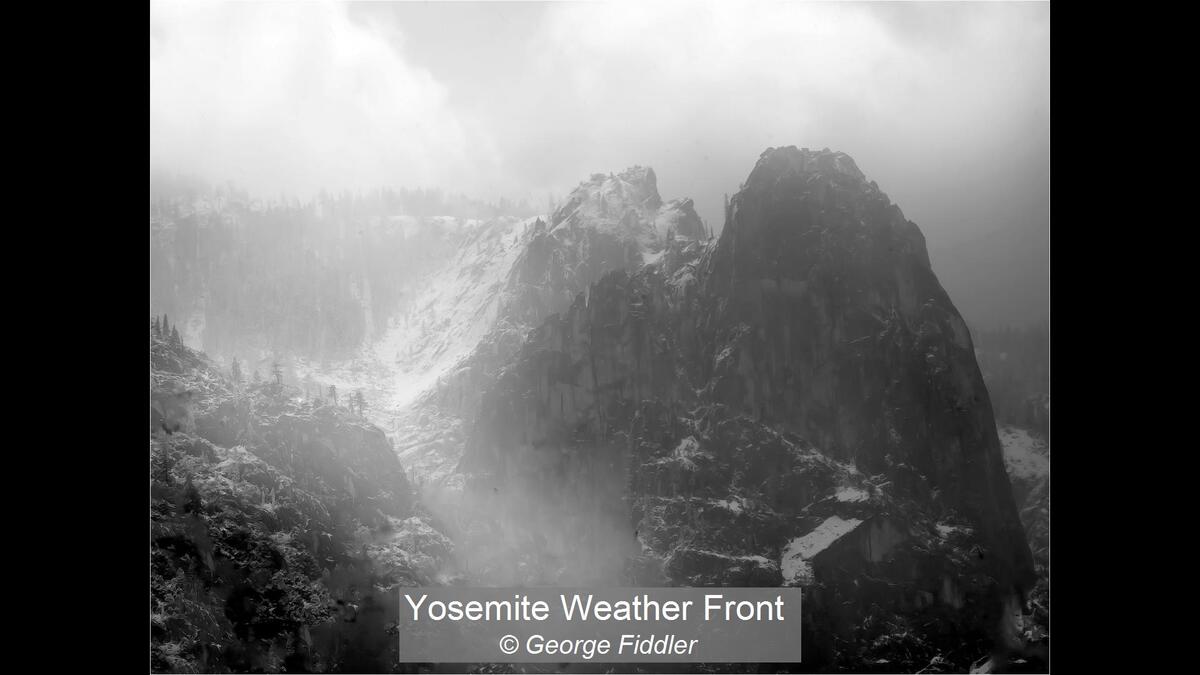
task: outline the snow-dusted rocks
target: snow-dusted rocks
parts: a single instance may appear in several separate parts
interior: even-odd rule
[[[1010,425],[1004,425],[998,431],[1004,451],[1005,465],[1011,481],[1014,497],[1020,511],[1020,517],[1036,560],[1041,565],[1048,566],[1049,546],[1049,477],[1050,471],[1049,444],[1038,432]]]
[[[836,542],[853,532],[864,522],[858,518],[844,519],[835,515],[828,518],[806,535],[791,540],[783,550],[780,564],[785,585],[802,585],[813,581],[812,561]]]

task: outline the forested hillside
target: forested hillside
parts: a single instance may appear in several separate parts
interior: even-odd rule
[[[383,432],[347,409],[319,399],[304,400],[298,391],[275,382],[245,385],[217,370],[204,356],[182,345],[156,321],[151,336],[151,659],[154,672],[375,672],[397,669],[394,627],[398,587],[432,583],[445,567],[453,546],[432,527],[417,505],[407,478]]]

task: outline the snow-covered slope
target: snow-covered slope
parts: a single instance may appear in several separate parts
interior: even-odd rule
[[[388,409],[399,410],[436,382],[437,378],[468,354],[495,322],[498,315],[504,279],[519,255],[535,220],[503,219],[474,227],[464,238],[456,255],[438,272],[424,279],[406,308],[403,319],[396,322],[380,340],[367,347],[365,354],[374,360],[391,363],[391,395],[385,402]]]
[[[1039,564],[1048,565],[1049,532],[1049,497],[1050,449],[1048,441],[1038,432],[1011,425],[1003,425],[998,428],[999,437],[1003,447],[1006,470],[1009,476],[1013,492],[1030,545]]]
[[[368,401],[368,415],[385,429],[393,430],[395,416],[471,350],[496,319],[503,280],[522,248],[522,234],[528,231],[533,220],[505,217],[487,221],[432,218],[423,226],[438,229],[458,244],[452,254],[436,264],[433,270],[405,292],[396,318],[352,359],[330,363],[316,363],[300,359],[295,366],[298,376],[319,382],[325,392],[331,384],[344,393],[362,389]]]
[[[1030,596],[1030,605],[1033,609],[1033,620],[1025,627],[1025,639],[1034,645],[1048,639],[1049,603],[1050,491],[1049,440],[1038,431],[1011,425],[1001,425],[998,430],[1004,453],[1005,464],[1022,524],[1034,558],[1038,580]]]
[[[461,423],[475,408],[480,390],[518,349],[529,331],[548,316],[561,311],[604,274],[617,269],[633,269],[660,259],[670,240],[707,238],[707,232],[689,198],[664,203],[657,191],[656,176],[651,168],[636,166],[616,174],[594,174],[576,188],[548,218],[503,218],[487,222],[432,219],[427,223],[457,241],[457,249],[408,293],[390,326],[353,359],[336,364],[299,363],[297,373],[343,392],[362,389],[369,402],[367,415],[390,433],[403,462],[421,479],[443,484],[450,478],[462,450]]]
[[[1005,424],[998,430],[1004,453],[1004,457],[1007,471],[1012,479],[1035,480],[1047,477],[1049,473],[1049,447],[1045,440],[1029,430]]]

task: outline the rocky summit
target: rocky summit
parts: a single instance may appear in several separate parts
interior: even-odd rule
[[[965,669],[983,654],[1016,646],[1025,597],[1034,584],[1034,565],[1010,487],[992,410],[965,323],[933,273],[922,233],[844,153],[783,147],[766,150],[729,206],[720,238],[662,236],[660,252],[644,265],[612,270],[535,328],[481,396],[459,468],[466,478],[458,542],[478,577],[498,584],[789,585],[805,587],[804,668],[862,667],[865,662],[890,670]],[[639,209],[659,207],[624,174],[598,177],[555,213],[545,236],[587,217],[644,222]],[[622,214],[607,212],[610,194],[632,195],[635,206]]]

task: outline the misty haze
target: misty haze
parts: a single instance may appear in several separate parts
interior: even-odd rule
[[[154,672],[414,672],[398,654],[401,587],[801,587],[803,662],[764,665],[774,671],[1049,672],[1049,5],[1045,3],[508,2],[232,3],[152,2],[150,12],[151,661]],[[422,665],[421,672],[604,672],[611,664],[473,664]],[[712,672],[708,664],[629,664],[619,670]],[[722,670],[755,672],[760,664],[724,664]]]

